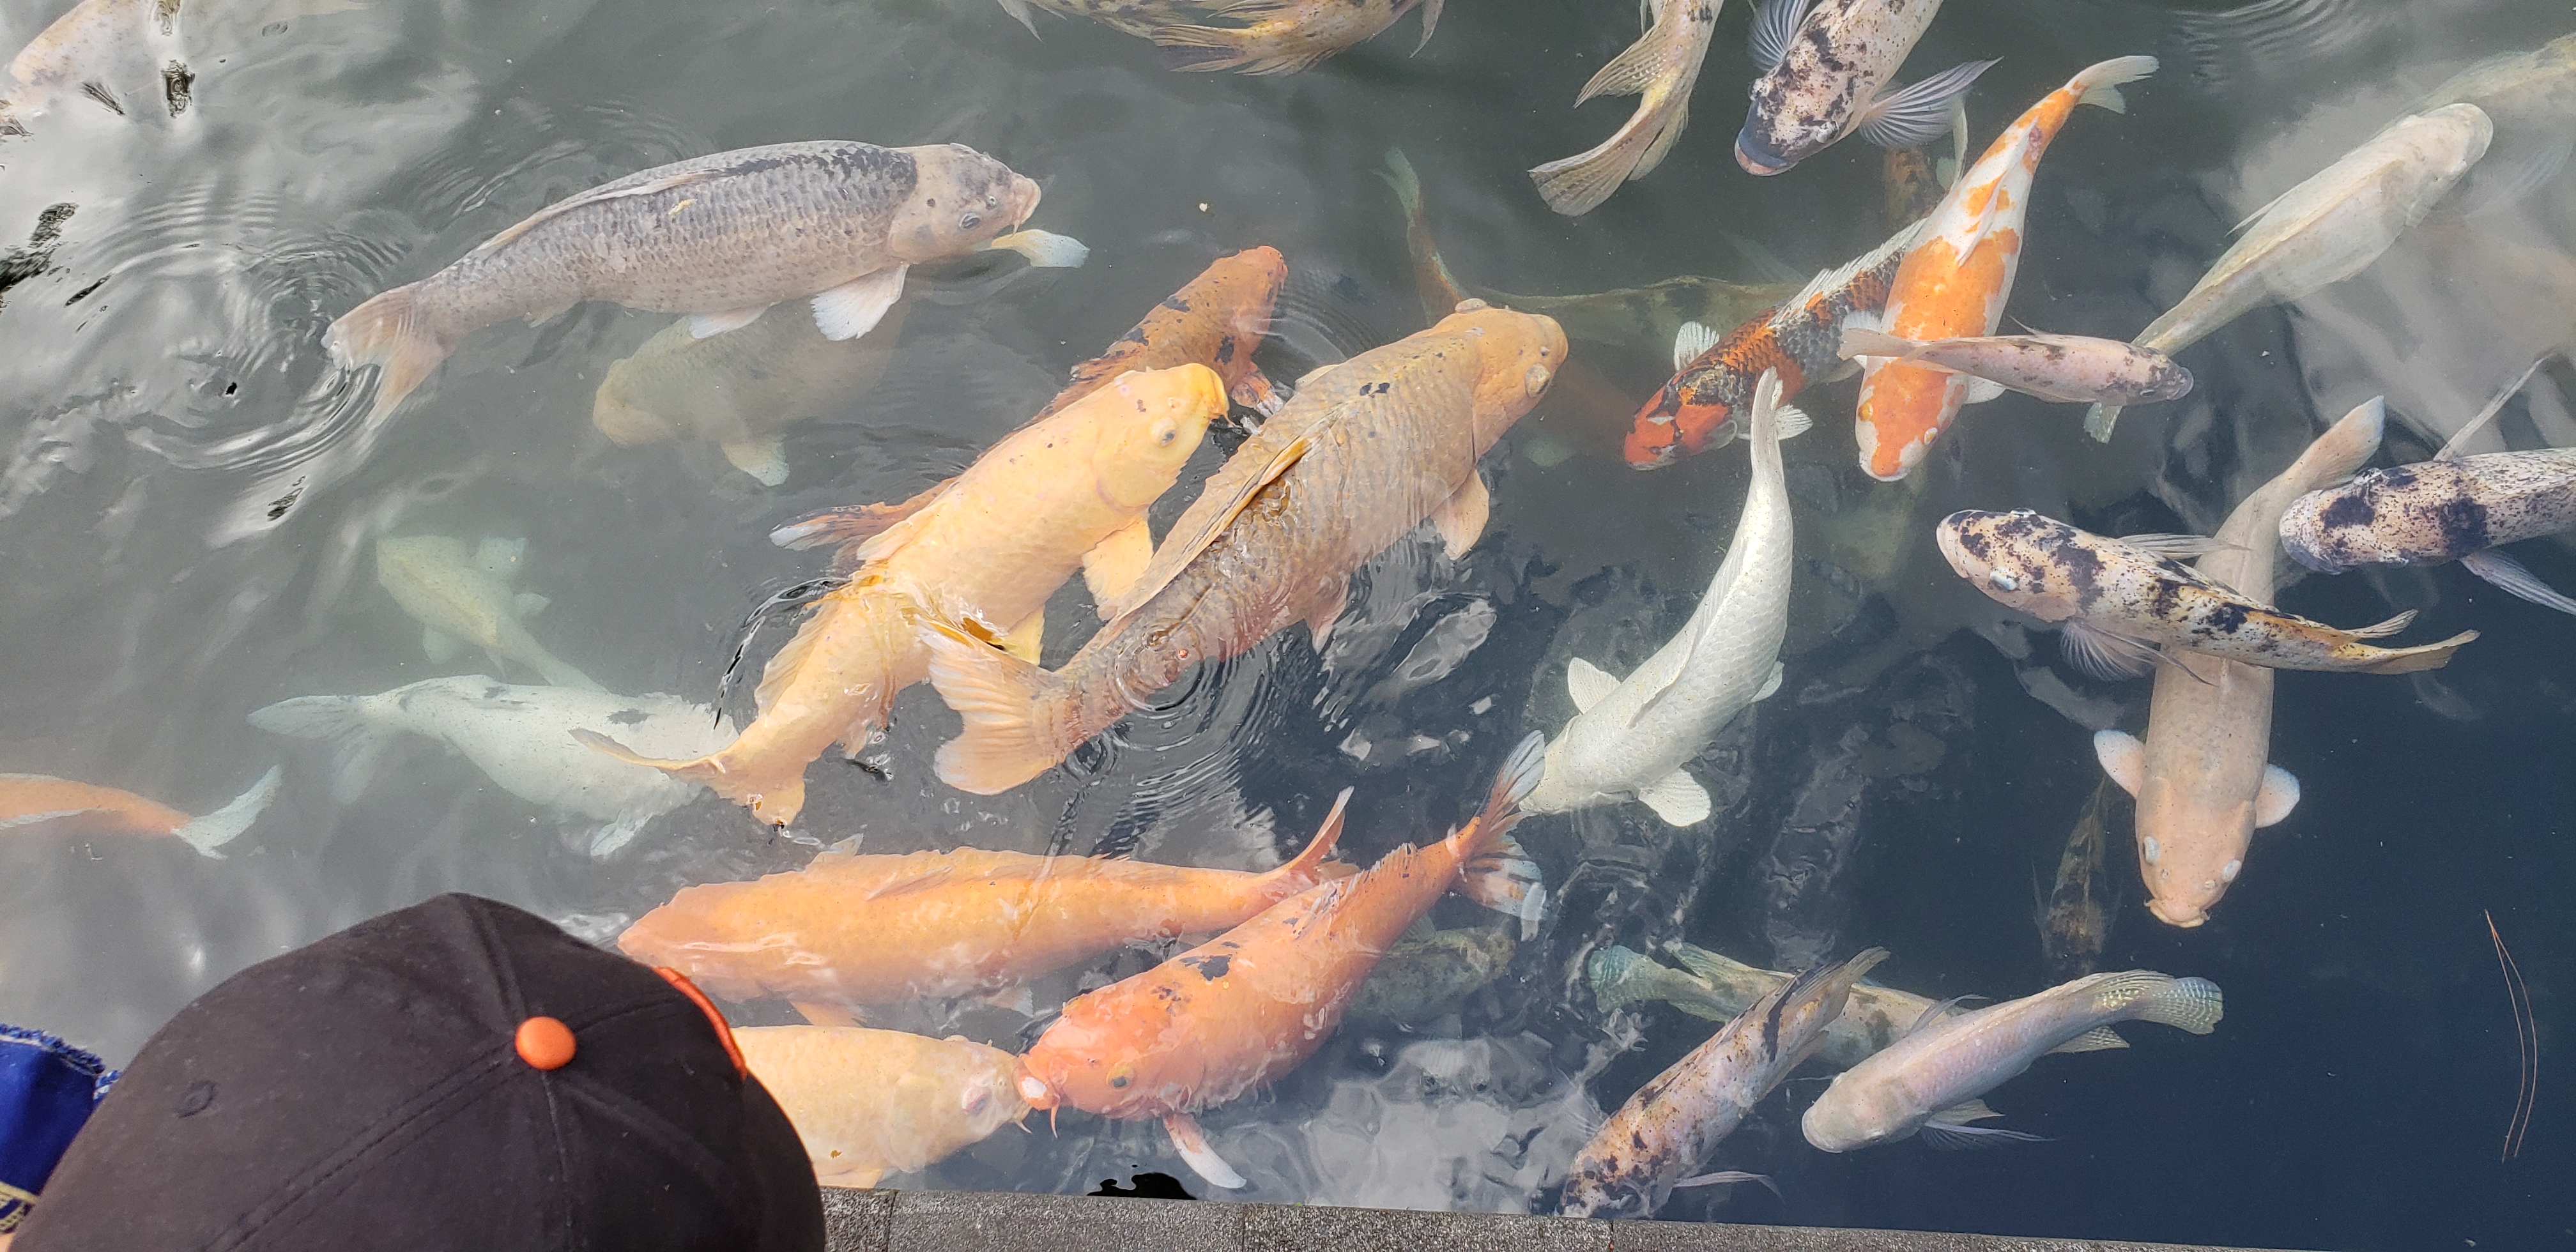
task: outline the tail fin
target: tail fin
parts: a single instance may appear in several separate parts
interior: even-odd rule
[[[172,833],[209,858],[222,859],[220,849],[243,833],[264,811],[274,797],[280,782],[281,770],[273,766],[244,793],[219,809],[189,821]]]
[[[368,722],[365,715],[366,696],[314,696],[285,700],[249,713],[248,722],[260,729],[299,738],[329,742],[335,750],[332,798],[343,806],[355,802],[371,782],[375,766],[391,739]]]
[[[686,762],[645,757],[606,735],[581,727],[569,732],[581,744],[624,763],[658,770],[675,778],[702,785],[726,799],[750,809],[757,816],[777,827],[787,827],[800,812],[805,798],[804,761],[796,762],[791,769],[758,771],[731,760],[731,748]]]
[[[931,623],[920,634],[930,653],[930,679],[945,701],[963,717],[964,733],[938,749],[935,768],[943,781],[969,793],[994,795],[1035,777],[1061,760],[1064,754],[1041,742],[1034,714],[1038,703],[1064,684],[1061,679],[1038,666],[1010,656],[944,624]]]
[[[1530,938],[1543,914],[1546,894],[1538,868],[1509,833],[1522,816],[1520,805],[1538,785],[1545,768],[1545,736],[1534,732],[1520,742],[1499,772],[1480,813],[1469,826],[1450,837],[1459,849],[1461,866],[1458,890],[1478,903],[1522,920],[1522,938]]]
[[[1268,876],[1280,880],[1311,884],[1327,878],[1326,860],[1334,850],[1343,831],[1345,809],[1354,789],[1346,787],[1337,797],[1330,811],[1305,849],[1296,857],[1271,871]]]
[[[2472,630],[2436,643],[2407,648],[2383,650],[2386,655],[2360,672],[2383,674],[2400,674],[2440,668],[2446,665],[2460,648],[2479,637],[2479,632]]]
[[[2215,984],[2197,977],[2176,978],[2152,971],[2134,970],[2106,976],[2095,991],[2096,1001],[2106,1008],[2126,1008],[2125,1018],[2175,1027],[2194,1034],[2210,1034],[2223,1016],[2223,994]]]
[[[325,347],[345,369],[376,364],[381,370],[372,418],[380,419],[392,412],[452,350],[453,344],[432,333],[422,322],[417,303],[419,282],[397,287],[374,296],[333,322],[325,337]]]
[[[2159,63],[2155,57],[2139,55],[2116,58],[2095,64],[2080,72],[2068,85],[2082,91],[2078,103],[2092,105],[2118,113],[2125,113],[2125,100],[2117,86],[2147,77],[2158,69]]]
[[[1588,151],[1532,168],[1529,173],[1549,208],[1562,215],[1579,216],[1603,203],[1620,185],[1636,175],[1638,166],[1668,125],[1648,125],[1642,116],[1634,118],[1601,144]]]

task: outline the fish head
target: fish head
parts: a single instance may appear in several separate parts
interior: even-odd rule
[[[1773,176],[1787,171],[1795,162],[1779,154],[1757,128],[1758,109],[1756,115],[1749,117],[1735,144],[1735,155],[1740,167],[1749,173],[1759,176]]]
[[[916,178],[912,193],[899,207],[888,229],[888,251],[905,263],[931,262],[964,254],[1021,225],[1033,213],[1041,197],[1039,185],[992,158],[963,145],[947,144],[901,149],[914,161]]]
[[[1225,317],[1220,338],[1206,358],[1225,379],[1240,379],[1253,371],[1252,355],[1270,333],[1278,296],[1289,273],[1284,258],[1275,247],[1262,246],[1233,253],[1216,260],[1192,283],[1165,301],[1164,307],[1186,312],[1198,301],[1214,301]]]
[[[2255,827],[2255,803],[2250,797],[2226,802],[2197,801],[2151,778],[2142,792],[2136,817],[2141,878],[2149,893],[2148,911],[2162,922],[2180,928],[2199,928],[2238,876]]]
[[[1430,333],[1463,335],[1476,345],[1475,408],[1480,444],[1499,438],[1503,430],[1534,406],[1548,388],[1568,356],[1568,341],[1560,325],[1551,317],[1512,311],[1470,300],[1433,327]]]
[[[1668,466],[1684,456],[1728,444],[1739,434],[1733,406],[1719,398],[1700,399],[1698,391],[1686,385],[1689,373],[1675,377],[1638,412],[1622,445],[1625,458],[1632,469],[1647,470]]]
[[[1195,1033],[1148,980],[1140,989],[1119,983],[1069,1002],[1060,1016],[1019,1059],[1018,1093],[1032,1108],[1051,1111],[1062,1104],[1112,1118],[1154,1117],[1185,1109],[1192,1084],[1185,1078],[1204,1058]]]
[[[1864,1083],[1854,1080],[1854,1071],[1846,1071],[1806,1110],[1801,1119],[1802,1137],[1819,1150],[1835,1153],[1850,1152],[1902,1138],[1907,1122],[1897,1115],[1891,1082]]]
[[[2150,364],[2145,385],[2139,393],[2139,403],[2166,401],[2182,398],[2193,390],[2195,380],[2189,370],[2166,357]]]
[[[1936,530],[1937,545],[1954,570],[1993,600],[2046,621],[2062,621],[2078,615],[2084,607],[2081,593],[2100,559],[2074,541],[2083,532],[2029,510],[2002,512],[1963,510],[1946,517]]]
[[[1005,1124],[1021,1122],[1035,1105],[1022,1089],[1023,1074],[1017,1056],[955,1035],[945,1040],[968,1058],[955,1099],[955,1111],[974,1140],[981,1140]]]
[[[2390,547],[2376,529],[2380,508],[2379,494],[2388,476],[2384,470],[2363,470],[2350,483],[2301,495],[2284,511],[2278,532],[2284,550],[2303,567],[2327,574],[2341,573],[2358,566],[2402,563],[2404,557]]]
[[[1101,495],[1123,508],[1140,512],[1167,491],[1202,440],[1209,423],[1224,416],[1229,408],[1224,381],[1208,366],[1192,362],[1164,370],[1127,372],[1083,401],[1096,423],[1092,466]]]
[[[622,361],[612,367],[594,395],[593,421],[596,428],[619,446],[632,446],[677,438],[679,428],[668,418],[639,407],[627,393],[627,378],[619,372]]]
[[[1793,73],[1785,62],[1756,80],[1750,88],[1751,103],[1735,144],[1736,160],[1746,172],[1759,176],[1778,175],[1839,139],[1845,122],[1832,108],[1819,108],[1819,102],[1833,102],[1846,115],[1857,102],[1841,91],[1822,90],[1821,75]]]

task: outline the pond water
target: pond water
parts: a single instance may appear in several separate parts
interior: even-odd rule
[[[1300,629],[1192,675],[1036,782],[987,798],[943,786],[931,758],[959,724],[928,684],[907,691],[861,769],[826,754],[788,831],[701,791],[604,859],[586,855],[600,821],[531,804],[436,739],[395,735],[346,775],[328,745],[253,729],[249,712],[295,695],[373,693],[449,673],[537,681],[472,651],[439,663],[373,572],[380,536],[525,540],[510,581],[552,602],[526,620],[546,649],[614,691],[714,703],[747,613],[826,564],[767,532],[817,508],[903,499],[968,464],[1151,307],[1225,250],[1273,245],[1292,267],[1265,367],[1280,382],[1426,326],[1387,153],[1403,151],[1448,267],[1469,287],[1535,295],[1601,292],[1687,274],[1793,284],[1885,240],[1882,153],[1856,138],[1763,180],[1732,157],[1751,12],[1722,5],[1689,127],[1662,166],[1580,218],[1550,212],[1523,171],[1598,143],[1632,106],[1570,101],[1639,31],[1630,4],[1464,0],[1416,55],[1414,18],[1300,75],[1176,74],[1144,40],[1042,11],[1032,34],[985,0],[794,0],[744,7],[579,0],[372,0],[350,7],[186,0],[186,107],[173,115],[159,44],[110,39],[95,55],[125,114],[75,98],[0,151],[0,641],[0,769],[114,785],[199,814],[284,766],[276,800],[218,861],[178,843],[37,824],[0,833],[0,1015],[128,1059],[166,1016],[230,972],[373,914],[456,889],[516,902],[601,942],[684,886],[798,868],[820,848],[1117,851],[1180,865],[1262,869],[1302,846],[1341,788],[1354,787],[1344,853],[1360,865],[1467,819],[1515,741],[1564,725],[1571,657],[1624,674],[1682,625],[1730,539],[1749,477],[1741,443],[1638,474],[1620,456],[1632,413],[1672,372],[1662,341],[1573,338],[1577,366],[1484,460],[1493,520],[1461,560],[1423,529],[1366,566],[1320,659]],[[1200,1119],[1263,1201],[1546,1212],[1592,1125],[1713,1029],[1664,1004],[1604,1011],[1585,970],[1599,949],[1687,942],[1773,969],[1884,945],[1876,980],[1928,996],[2023,996],[2054,984],[2035,903],[2101,779],[2092,731],[2145,725],[2148,682],[2096,682],[1943,564],[1932,527],[1954,508],[2033,508],[2104,534],[2207,531],[2347,408],[2387,396],[2385,464],[2420,461],[2535,358],[2576,344],[2576,187],[2563,177],[2432,215],[2359,277],[2245,316],[2179,355],[2198,387],[2088,440],[2080,408],[2014,395],[1971,409],[1905,484],[1874,483],[1854,466],[1848,380],[1806,394],[1816,429],[1786,446],[1798,536],[1782,691],[1731,724],[1692,765],[1718,811],[1682,829],[1631,803],[1522,823],[1553,903],[1499,977],[1409,1021],[1354,1018],[1286,1078]],[[2007,1125],[2052,1141],[1946,1154],[1913,1142],[1829,1156],[1799,1138],[1818,1066],[1774,1091],[1706,1166],[1764,1172],[1779,1186],[1681,1190],[1663,1217],[2309,1247],[2535,1247],[2576,1245],[2576,1153],[2547,1080],[2519,1160],[2498,1161],[2519,1072],[2516,1024],[2483,909],[2528,979],[2546,1077],[2561,1075],[2576,924],[2567,720],[2576,714],[2575,624],[2449,567],[2296,582],[2283,607],[2337,624],[2420,610],[2410,641],[2481,631],[2450,667],[2412,677],[2284,673],[2269,754],[2304,787],[2204,927],[2171,928],[2145,911],[2124,795],[2106,811],[2115,914],[2098,966],[2207,977],[2226,990],[2226,1020],[2205,1038],[2140,1025],[2125,1052],[2048,1058],[1989,1097]],[[590,419],[603,376],[670,320],[601,303],[476,335],[389,421],[322,348],[326,325],[373,292],[426,275],[546,203],[636,170],[727,148],[823,138],[972,145],[1045,188],[1033,225],[1089,244],[1081,269],[1033,269],[1000,254],[918,269],[877,378],[784,434],[785,481],[768,488],[702,441],[616,445]],[[2163,59],[2120,114],[2080,109],[2039,169],[2010,316],[2042,330],[2126,338],[2183,294],[2252,211],[2362,142],[2465,64],[2567,34],[2569,9],[2535,2],[1950,0],[1903,75],[1999,56],[1966,99],[1975,143],[2086,64],[2134,53]],[[1075,1192],[1146,1168],[1185,1175],[1160,1127],[1073,1114],[999,1134],[895,1185]],[[1170,949],[1115,952],[1038,982],[1026,1007],[957,1000],[887,1008],[870,1023],[1024,1047],[1068,994],[1143,970]],[[2485,448],[2576,445],[2576,369],[2553,362],[2506,406]],[[1061,665],[1098,620],[1078,578],[1050,601],[1043,662]],[[1240,436],[1220,428],[1153,514],[1166,527]],[[58,16],[56,0],[0,0],[12,47]],[[2576,559],[2545,541],[2515,551],[2545,581],[2576,588]],[[1433,923],[1487,929],[1491,915],[1452,898]],[[798,1021],[783,1004],[744,1004],[738,1023]]]

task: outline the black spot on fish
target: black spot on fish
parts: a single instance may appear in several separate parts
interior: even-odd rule
[[[2436,526],[2441,537],[2441,551],[2447,555],[2463,555],[2492,546],[2488,536],[2488,511],[2482,503],[2466,495],[2458,495],[2428,510],[2427,518]]]
[[[2366,492],[2355,491],[2338,495],[2319,511],[2319,521],[2328,528],[2356,527],[2369,525],[2376,518],[2376,507]]]
[[[1147,341],[1143,326],[1138,326],[1122,334],[1116,342],[1121,343],[1131,343],[1141,345]]]
[[[649,715],[639,709],[625,709],[611,715],[606,719],[612,723],[629,726],[641,725],[647,720]]]
[[[1182,957],[1178,963],[1196,970],[1206,980],[1212,982],[1224,977],[1230,968],[1230,956],[1225,955]]]
[[[1237,345],[1233,336],[1229,334],[1221,338],[1217,347],[1212,355],[1214,362],[1220,365],[1230,363],[1236,353]]]
[[[2102,567],[2101,559],[2090,550],[2078,545],[2069,544],[2059,549],[2055,556],[2080,604],[2091,604],[2100,592],[2099,577]]]
[[[1177,293],[1161,302],[1161,307],[1177,312],[1189,312],[1192,307],[1190,303]]]
[[[2249,610],[2244,606],[2235,602],[2222,600],[2216,603],[2206,616],[2205,621],[2207,633],[2215,635],[2231,635],[2241,630],[2249,618]]]

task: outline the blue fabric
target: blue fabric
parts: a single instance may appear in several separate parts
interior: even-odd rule
[[[10,1232],[20,1223],[70,1143],[117,1077],[95,1056],[44,1033],[0,1024],[0,1233]]]

